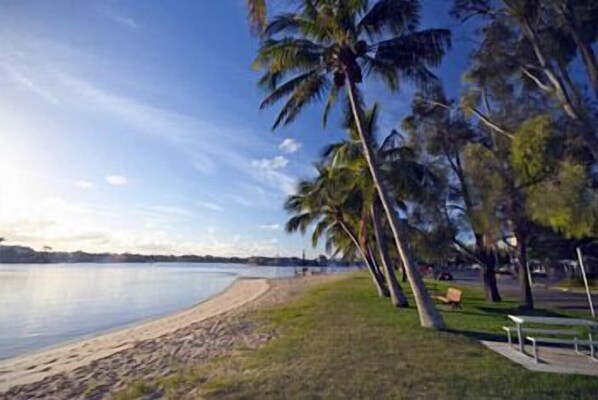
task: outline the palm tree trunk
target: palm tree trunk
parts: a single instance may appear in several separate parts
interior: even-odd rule
[[[408,307],[408,301],[400,286],[396,276],[395,271],[391,264],[388,254],[386,239],[384,233],[381,229],[381,221],[379,207],[376,200],[371,208],[373,226],[382,265],[390,292],[393,306],[398,307]]]
[[[368,254],[370,255],[366,255],[366,264],[371,275],[373,281],[378,293],[378,297],[390,297],[390,293],[388,288],[386,285],[384,277],[380,272],[379,268],[372,254]],[[367,254],[365,250],[361,251],[365,254]]]
[[[367,256],[366,253],[355,236],[352,232],[347,226],[344,222],[340,222],[340,226],[345,232],[356,247],[372,278],[374,284],[380,297],[389,297],[390,295],[387,287],[385,286],[383,277],[378,274],[374,266],[371,261],[370,257]]]
[[[385,275],[382,268],[380,267],[380,263],[376,257],[376,256],[371,247],[368,243],[365,248],[368,256],[369,256],[370,260],[376,271],[378,275],[384,279]]]
[[[346,73],[348,95],[352,111],[363,148],[364,156],[368,164],[372,177],[388,219],[396,246],[406,271],[407,275],[415,300],[420,320],[421,327],[436,329],[444,329],[445,325],[442,317],[432,300],[419,273],[416,269],[411,259],[408,248],[402,237],[394,205],[388,193],[377,164],[376,156],[370,145],[370,138],[365,136],[362,123],[363,119],[362,111],[360,107],[357,103],[355,83],[350,75]]]

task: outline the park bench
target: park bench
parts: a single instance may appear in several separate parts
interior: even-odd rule
[[[576,353],[583,354],[579,350],[579,345],[589,346],[590,350],[590,356],[592,360],[598,361],[595,355],[595,345],[598,344],[592,337],[593,332],[598,331],[598,322],[590,320],[571,318],[515,315],[508,315],[509,319],[516,323],[516,327],[502,327],[507,333],[509,340],[509,344],[511,344],[511,333],[516,332],[518,337],[519,349],[521,353],[525,354],[525,340],[530,341],[533,346],[534,360],[538,363],[538,344],[573,345]],[[529,324],[569,327],[571,329],[554,329],[549,327],[546,329],[542,329],[525,326]],[[588,330],[588,340],[583,340],[578,338],[583,330]],[[546,337],[546,335],[553,336],[566,335],[570,336],[565,338],[551,337]]]
[[[448,288],[447,291],[446,296],[436,296],[436,299],[442,302],[442,303],[450,305],[454,309],[462,308],[461,307],[462,291],[458,289],[454,288]]]

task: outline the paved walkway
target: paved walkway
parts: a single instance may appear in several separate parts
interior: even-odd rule
[[[588,357],[575,353],[572,348],[548,347],[539,346],[539,353],[540,362],[536,363],[532,357],[523,354],[507,343],[488,341],[480,341],[484,346],[513,361],[532,371],[565,374],[577,374],[594,376],[598,376],[598,361],[594,361]]]

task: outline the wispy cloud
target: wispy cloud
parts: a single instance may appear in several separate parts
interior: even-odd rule
[[[193,213],[187,209],[181,207],[165,205],[155,205],[148,208],[153,211],[164,214],[176,216],[187,217],[193,215]]]
[[[198,206],[209,210],[216,211],[222,211],[223,209],[223,207],[219,204],[212,202],[197,202],[197,204]]]
[[[115,186],[123,186],[128,184],[129,182],[128,178],[125,177],[120,175],[110,175],[105,177],[105,181],[109,184]]]
[[[297,152],[301,147],[301,143],[300,143],[295,140],[291,138],[286,138],[280,143],[279,148],[279,149],[285,153],[289,154]]]
[[[58,99],[49,91],[44,88],[29,76],[34,74],[26,71],[26,69],[7,62],[2,62],[0,59],[0,66],[14,83],[20,85],[31,92],[38,95],[47,101],[53,104],[58,104]]]
[[[284,194],[290,194],[295,190],[296,182],[295,178],[281,171],[283,169],[288,165],[289,160],[282,156],[277,156],[271,159],[266,159],[252,160],[251,165],[254,169],[257,176],[262,180],[272,186],[276,187]]]
[[[281,229],[281,225],[277,223],[273,224],[267,225],[269,224],[263,225],[259,225],[258,227],[259,229],[268,230],[279,230]]]
[[[83,180],[81,180],[76,182],[76,186],[83,190],[87,190],[91,188],[93,185],[91,182]]]
[[[102,3],[102,5],[96,7],[97,12],[101,15],[110,20],[122,26],[133,29],[136,29],[140,27],[140,25],[136,20],[131,17],[126,15],[121,11],[116,9],[113,4],[106,3]]]

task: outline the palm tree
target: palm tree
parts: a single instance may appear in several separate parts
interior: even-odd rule
[[[345,127],[348,132],[349,139],[328,146],[324,152],[325,159],[336,169],[347,169],[353,183],[353,189],[361,191],[367,218],[373,230],[378,250],[380,262],[391,294],[392,302],[395,307],[408,307],[408,301],[401,288],[396,276],[389,254],[385,229],[380,209],[381,205],[369,169],[362,152],[362,148],[356,126],[352,118],[348,118],[345,122]],[[364,125],[369,138],[373,140],[378,114],[378,108],[376,104],[373,108],[364,113]],[[377,149],[377,145],[372,143],[373,147]]]
[[[291,123],[308,104],[323,97],[327,92],[327,101],[324,110],[324,123],[341,93],[345,95],[360,138],[363,153],[393,234],[393,238],[405,268],[414,295],[422,326],[438,329],[444,328],[444,322],[433,303],[415,267],[395,210],[395,205],[382,178],[377,158],[363,124],[364,116],[362,97],[358,87],[365,77],[371,74],[384,80],[392,90],[398,89],[400,80],[405,79],[425,87],[435,82],[435,77],[428,68],[438,66],[450,42],[450,31],[443,29],[416,30],[419,24],[419,2],[415,0],[394,1],[380,0],[370,7],[367,0],[303,0],[295,13],[280,14],[264,27],[262,44],[254,66],[266,71],[259,83],[271,92],[261,104],[261,108],[266,108],[283,99],[287,99],[276,119],[273,128]],[[255,5],[263,2],[249,1]]]
[[[346,171],[336,171],[328,166],[318,165],[319,175],[312,181],[304,181],[299,184],[297,193],[288,197],[284,207],[292,216],[287,222],[285,228],[289,233],[299,231],[304,235],[310,226],[314,225],[312,236],[312,246],[317,246],[320,238],[324,235],[328,236],[327,247],[333,246],[342,248],[343,253],[352,252],[356,250],[370,273],[379,295],[383,297],[389,297],[389,292],[384,281],[384,276],[380,273],[376,262],[369,248],[367,239],[361,239],[355,228],[361,222],[354,219],[362,207],[361,193],[348,187],[349,180]],[[349,243],[344,240],[339,241],[338,238],[349,238]]]

